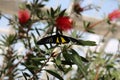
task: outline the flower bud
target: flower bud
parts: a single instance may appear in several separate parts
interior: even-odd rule
[[[21,24],[26,24],[30,18],[30,14],[28,10],[19,10],[18,13],[18,17],[20,25]]]
[[[61,50],[60,47],[56,47],[53,51],[51,55],[52,57],[56,57],[60,52],[61,54]]]

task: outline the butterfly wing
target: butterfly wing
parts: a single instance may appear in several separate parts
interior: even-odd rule
[[[96,45],[95,42],[88,41],[78,40],[74,38],[63,35],[59,34],[55,34],[57,35],[54,35],[43,38],[37,42],[38,45],[49,44],[53,43],[56,44],[60,44],[69,43],[70,41],[77,44],[85,46],[83,45]]]
[[[50,36],[43,38],[37,42],[38,45],[47,44],[53,43],[58,44],[60,44],[69,43],[70,41],[69,37],[63,35],[57,34],[56,35]]]
[[[36,43],[39,45],[45,44],[56,43],[56,37],[58,36],[54,35],[52,36],[50,36],[43,38]]]
[[[70,41],[69,37],[63,35],[58,35],[58,37],[57,38],[59,38],[59,39],[57,39],[57,41],[56,42],[58,42],[59,44],[69,43]],[[59,40],[59,41],[58,41]]]

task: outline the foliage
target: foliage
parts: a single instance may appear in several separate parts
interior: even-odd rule
[[[24,9],[28,9],[30,13],[30,19],[24,22],[27,22],[23,24],[19,23],[19,19],[17,16],[11,19],[7,18],[9,21],[9,25],[11,25],[15,30],[15,34],[3,35],[2,34],[2,38],[0,41],[0,48],[2,52],[1,57],[2,55],[4,59],[3,64],[0,68],[0,76],[2,80],[4,79],[13,80],[17,79],[32,80],[39,80],[43,78],[44,77],[41,77],[46,75],[46,79],[49,80],[59,79],[60,80],[112,80],[120,80],[119,76],[120,72],[116,66],[117,63],[119,63],[118,56],[119,55],[115,55],[115,56],[107,54],[102,50],[98,52],[96,50],[92,52],[89,48],[86,53],[86,57],[82,57],[74,48],[73,50],[73,46],[84,46],[82,47],[89,46],[96,46],[96,49],[99,45],[100,44],[96,44],[94,41],[90,41],[80,40],[81,36],[80,36],[73,30],[69,36],[68,38],[73,40],[68,43],[64,44],[62,42],[59,44],[51,44],[53,43],[47,44],[45,43],[42,45],[37,44],[38,40],[39,41],[38,37],[40,38],[44,38],[44,37],[53,35],[58,33],[65,36],[64,31],[63,31],[57,28],[56,22],[56,18],[63,16],[67,16],[68,18],[68,14],[66,12],[66,8],[65,10],[61,10],[61,6],[57,7],[56,9],[52,8],[48,9],[42,9],[46,6],[42,3],[49,1],[47,0],[40,0],[42,1],[37,0],[33,0],[33,2],[26,4],[25,5]],[[94,24],[90,22],[83,21],[84,28],[84,32],[94,33],[93,27],[100,23]],[[71,76],[67,78],[65,78],[70,72],[74,70],[72,66],[77,66],[74,76]],[[20,52],[19,50],[20,48],[18,44],[22,44],[24,49]],[[71,24],[66,24],[71,26],[71,25],[75,27],[75,25],[70,23]],[[43,29],[42,24],[45,24]],[[103,20],[105,22],[107,23],[107,20]],[[1,16],[5,17],[5,16],[1,14]],[[111,32],[111,29],[109,29],[109,32]],[[38,27],[34,26],[37,24]],[[78,15],[78,11],[77,14],[75,15]],[[110,26],[111,24],[108,23]],[[81,10],[84,11],[84,9]],[[60,38],[59,41],[61,41]]]

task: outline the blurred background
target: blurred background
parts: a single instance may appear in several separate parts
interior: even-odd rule
[[[108,14],[114,10],[119,9],[119,4],[120,4],[119,0],[75,0],[77,1],[78,1],[82,8],[83,7],[84,7],[90,4],[92,4],[100,8],[97,10],[95,9],[87,10],[81,13],[82,15],[83,20],[91,22],[98,22],[102,20],[108,16]],[[12,17],[12,15],[17,15],[17,13],[19,9],[21,3],[25,2],[26,1],[24,0],[0,0],[0,11],[6,16]],[[109,53],[117,53],[118,49],[118,45],[119,43],[118,39],[120,38],[119,34],[120,36],[119,30],[120,32],[120,24],[118,20],[117,22],[113,22],[117,27],[115,28],[116,32],[114,33],[109,33],[107,37],[108,41],[107,45],[110,45],[108,46],[110,47],[106,46],[105,51]],[[108,24],[107,24],[103,22],[101,24],[97,25],[94,29],[96,34],[86,33],[85,37],[87,35],[86,39],[92,39],[98,42],[100,41],[106,32]],[[73,2],[74,0],[49,0],[49,2],[47,3],[43,3],[46,4],[47,8],[53,7],[55,8],[60,5],[61,5],[62,10],[63,9],[67,9],[68,13],[71,11],[71,6],[72,8]],[[12,28],[8,24],[8,20],[3,17],[1,17],[0,22],[0,34],[8,34],[13,32]],[[77,30],[82,31],[83,29],[82,24],[84,24],[80,22],[82,22],[81,19],[77,18],[77,20],[75,16],[73,16],[74,20],[75,18],[78,24],[76,25],[78,25]],[[27,0],[26,2],[28,3],[32,2],[32,0]],[[88,36],[89,34],[89,38]]]
[[[75,50],[81,53],[79,54],[85,57],[86,50],[90,48],[92,51],[96,51],[95,50],[99,52],[101,48],[102,46],[102,48],[106,54],[111,54],[113,55],[120,54],[120,36],[120,20],[111,22],[115,27],[114,30],[112,27],[114,26],[109,26],[106,22],[102,21],[107,18],[109,13],[110,13],[115,10],[119,9],[120,1],[120,0],[50,0],[46,3],[43,4],[46,4],[45,10],[46,8],[49,9],[50,7],[57,8],[60,4],[62,9],[67,9],[67,13],[70,14],[72,11],[72,9],[74,2],[75,1],[79,3],[81,7],[85,7],[92,4],[97,7],[95,10],[95,8],[81,12],[81,14],[82,16],[69,15],[76,21],[76,25],[75,29],[77,34],[80,35],[82,34],[81,39],[85,40],[89,40],[94,41],[98,44],[97,48],[96,46],[92,47],[73,47],[77,49]],[[0,20],[0,37],[1,39],[1,35],[7,34],[11,34],[14,33],[14,29],[9,25],[9,21],[5,18],[8,17],[18,16],[17,15],[18,11],[21,6],[21,4],[25,2],[29,4],[33,0],[0,0],[0,11],[3,15],[4,13],[4,17],[2,16]],[[83,21],[87,21],[93,23],[101,22],[97,25],[93,28],[93,30],[95,33],[84,32],[83,23]],[[23,49],[21,45],[16,46],[19,47],[19,54]],[[113,29],[113,32],[107,32],[111,29]],[[2,60],[0,63],[1,66],[2,62]],[[106,41],[105,43],[104,45],[104,41]],[[0,57],[2,59],[1,55]],[[120,65],[117,66],[120,67]],[[1,50],[0,53],[1,54]]]

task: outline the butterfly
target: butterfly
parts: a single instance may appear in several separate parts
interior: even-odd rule
[[[78,42],[79,41],[74,38],[63,35],[62,35],[58,33],[55,35],[50,36],[40,39],[37,43],[38,45],[47,44],[53,43],[56,44],[63,44],[71,42],[70,41],[74,42]]]

